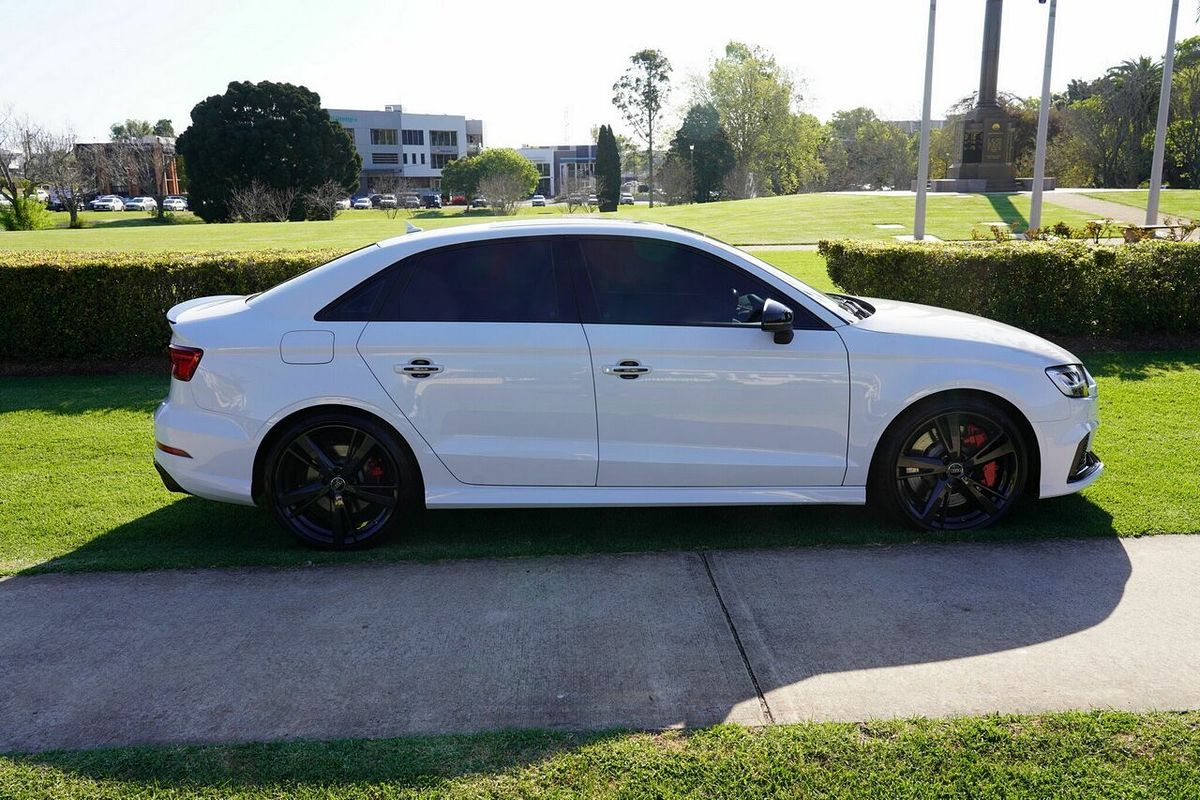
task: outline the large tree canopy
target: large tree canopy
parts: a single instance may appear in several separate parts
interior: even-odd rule
[[[727,136],[720,124],[717,110],[710,104],[695,104],[689,108],[670,145],[672,156],[690,168],[692,180],[692,199],[696,202],[707,202],[716,193],[720,193],[727,174],[734,165],[734,155]]]
[[[446,165],[442,173],[442,186],[445,191],[452,194],[462,194],[468,198],[477,194],[481,184],[489,178],[500,177],[511,177],[518,181],[521,195],[529,195],[535,191],[540,177],[537,168],[529,159],[511,148],[489,148],[477,155],[455,160]]]
[[[321,106],[319,95],[302,86],[265,81],[257,83],[231,82],[224,94],[211,96],[195,106],[191,113],[192,124],[178,139],[177,148],[188,164],[190,207],[207,222],[230,220],[229,200],[231,191],[249,186],[253,180],[270,189],[307,192],[331,179],[351,192],[356,185],[362,164],[348,132],[332,120]]]

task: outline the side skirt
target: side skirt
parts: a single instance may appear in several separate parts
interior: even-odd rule
[[[818,504],[863,505],[866,500],[866,488],[861,486],[804,487],[545,487],[486,486],[464,486],[447,489],[429,488],[426,494],[426,506],[433,508],[509,507],[611,507],[764,505]]]

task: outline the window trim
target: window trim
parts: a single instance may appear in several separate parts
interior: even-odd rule
[[[746,329],[760,331],[760,323],[744,322],[610,322],[600,319],[599,308],[595,296],[585,252],[579,244],[585,240],[615,241],[640,240],[680,247],[741,273],[770,290],[773,297],[786,303],[793,312],[795,320],[793,329],[799,331],[827,331],[833,328],[822,320],[793,295],[780,289],[741,266],[722,257],[685,243],[648,236],[622,236],[607,234],[575,234],[560,236],[574,245],[575,253],[570,261],[580,318],[582,324],[634,326],[716,328]]]

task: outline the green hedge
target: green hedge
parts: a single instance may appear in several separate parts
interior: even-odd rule
[[[874,243],[851,241],[823,241],[820,245],[831,279],[847,293],[928,304],[976,314],[1044,334],[1119,336],[1133,334],[1192,334],[1200,332],[1200,243],[1148,242],[1132,245],[1092,247],[1080,242],[1016,242],[1009,244]]]
[[[138,253],[16,252],[0,254],[0,361],[34,362],[45,359],[81,359],[121,360],[163,354],[171,335],[164,314],[174,304],[197,297],[224,294],[247,294],[261,291],[340,254],[329,250],[181,253]]]

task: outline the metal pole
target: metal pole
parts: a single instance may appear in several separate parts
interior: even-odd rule
[[[936,0],[930,0],[923,106],[919,150],[915,215],[913,233],[914,240],[924,240],[929,162],[929,145],[931,122],[931,104],[936,6]]]
[[[1158,213],[1165,148],[1165,140],[1169,113],[1177,21],[1179,8],[1179,0],[1173,0],[1169,27],[1167,48],[1164,59],[1163,74],[1160,95],[1150,188],[1146,212],[1146,225],[1155,225],[1158,221]]]
[[[1045,53],[1044,73],[1037,132],[1035,163],[1030,214],[1028,228],[1034,230],[1041,229],[1042,204],[1045,175],[1045,167],[1050,99],[1050,92],[1057,0],[1050,0]]]

